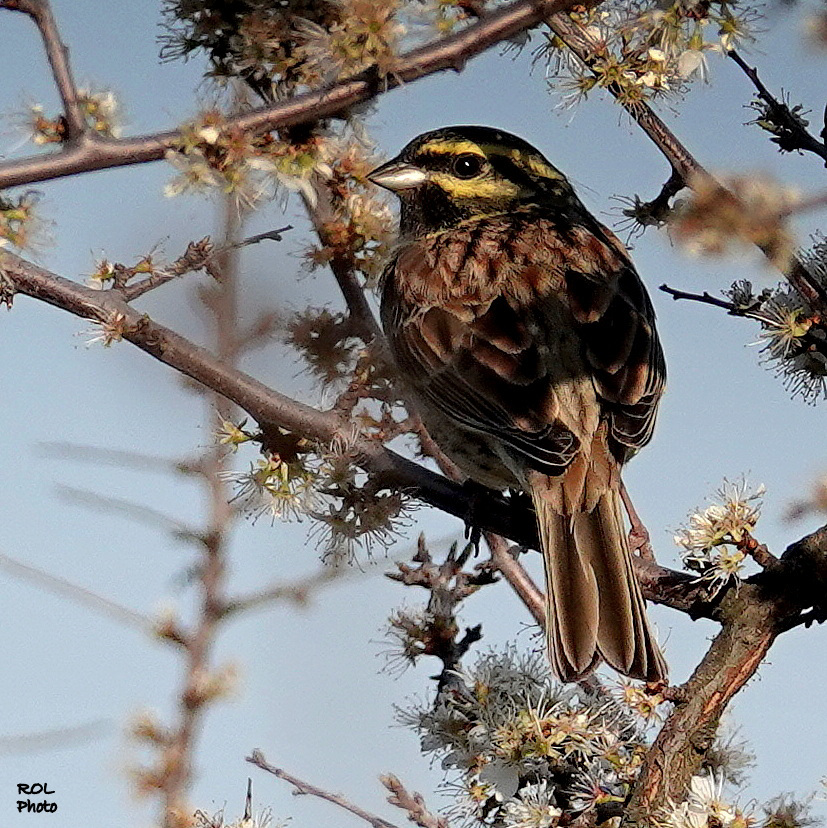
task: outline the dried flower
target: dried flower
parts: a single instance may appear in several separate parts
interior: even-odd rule
[[[89,332],[95,334],[91,338],[87,340],[87,346],[99,343],[106,347],[110,347],[113,343],[121,341],[127,330],[126,321],[126,316],[120,312],[114,312],[106,320],[93,322],[94,328]]]

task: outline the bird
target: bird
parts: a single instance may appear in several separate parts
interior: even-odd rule
[[[545,570],[547,649],[552,670],[563,683],[582,680],[603,661],[623,675],[649,682],[665,681],[668,669],[647,618],[645,602],[635,574],[623,516],[620,473],[623,465],[650,440],[667,374],[652,303],[623,243],[588,212],[563,173],[524,139],[492,126],[449,126],[418,135],[394,158],[367,174],[370,181],[393,192],[400,200],[399,234],[379,281],[381,323],[406,393],[434,441],[470,480],[487,488],[527,492],[533,501]]]

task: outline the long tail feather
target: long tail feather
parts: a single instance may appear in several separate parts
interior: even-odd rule
[[[602,493],[592,511],[561,514],[556,497],[535,478],[531,487],[544,554],[547,592],[547,640],[552,667],[562,681],[574,681],[590,673],[602,658],[616,670],[633,678],[654,682],[666,678],[667,668],[648,623],[643,597],[632,568],[632,560],[623,523],[621,500],[615,487]]]

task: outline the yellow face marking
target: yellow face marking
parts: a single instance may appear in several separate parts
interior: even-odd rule
[[[521,187],[509,181],[502,179],[478,178],[467,180],[460,179],[448,173],[430,172],[430,179],[439,186],[453,198],[486,199],[512,199],[527,194]]]
[[[432,141],[422,146],[419,151],[426,154],[458,155],[467,153],[477,155],[484,158],[492,156],[504,156],[509,158],[517,165],[540,177],[553,180],[562,180],[563,176],[537,153],[533,152],[527,152],[497,144],[478,144],[469,140],[455,140],[445,139]]]
[[[468,140],[458,141],[445,139],[430,142],[419,148],[419,152],[425,154],[436,154],[457,155],[467,153],[474,154],[484,158],[485,154],[480,145]]]

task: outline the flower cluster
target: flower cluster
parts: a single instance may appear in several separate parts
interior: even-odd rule
[[[167,152],[167,159],[180,172],[165,188],[165,194],[170,198],[186,192],[207,192],[211,190],[235,193],[244,203],[251,206],[284,190],[300,191],[311,203],[315,197],[311,182],[313,174],[326,178],[330,172],[329,162],[335,154],[336,144],[320,133],[311,132],[296,140],[282,141],[271,133],[253,137],[240,128],[229,125],[221,112],[215,109],[202,113],[199,118],[181,128],[177,147]]]
[[[736,804],[726,801],[723,796],[723,779],[710,773],[692,777],[687,797],[683,802],[672,805],[663,823],[673,828],[749,828],[758,821],[753,811],[743,809]]]
[[[222,473],[222,478],[233,485],[237,491],[232,501],[239,505],[243,512],[256,518],[269,514],[272,520],[297,518],[310,512],[318,501],[315,487],[316,475],[298,452],[291,452],[285,457],[276,452],[265,451],[260,459],[251,463],[248,470],[244,472],[229,471]],[[254,438],[238,426],[231,435],[228,426],[223,424],[219,439],[223,444],[235,446]]]
[[[22,249],[30,247],[32,242],[32,229],[36,224],[35,210],[38,200],[38,193],[34,191],[28,191],[13,197],[0,194],[0,248],[9,245]]]
[[[119,106],[117,99],[111,90],[95,90],[91,88],[81,88],[77,94],[77,103],[85,123],[86,129],[102,137],[118,138],[121,132]],[[63,115],[49,117],[45,115],[43,105],[33,103],[23,119],[27,136],[37,145],[44,145],[64,142],[67,137],[66,122]]]
[[[244,80],[257,94],[269,100],[294,94],[303,89],[352,75],[370,66],[377,66],[383,74],[392,70],[393,60],[405,30],[398,20],[399,2],[376,3],[369,0],[300,0],[288,3],[273,3],[268,0],[247,0],[242,4],[228,4],[215,0],[195,3],[190,0],[169,0],[165,5],[166,33],[163,38],[162,57],[168,59],[186,57],[197,51],[206,52],[211,65],[211,74],[218,79],[238,78]]]
[[[684,92],[693,77],[707,78],[707,53],[714,52],[725,53],[741,42],[752,40],[752,27],[759,15],[757,2],[733,4],[722,0],[706,3],[677,0],[664,4],[640,0],[631,3],[618,0],[593,9],[572,11],[570,15],[579,28],[577,47],[581,57],[575,57],[557,35],[547,35],[546,41],[535,55],[547,64],[547,75],[552,88],[563,87],[565,104],[574,104],[594,89],[613,89],[621,103],[632,106],[641,101]]]
[[[121,132],[119,103],[114,93],[110,90],[95,90],[91,88],[83,88],[78,90],[78,103],[89,130],[102,137],[116,138],[120,137]]]
[[[295,314],[287,323],[286,341],[299,351],[313,376],[319,380],[324,388],[351,375],[358,357],[359,343],[351,334],[351,327],[347,317],[342,313],[330,311],[326,309],[309,308]]]
[[[314,532],[322,549],[323,558],[333,561],[353,561],[357,548],[362,547],[369,556],[377,545],[385,550],[398,536],[401,528],[406,522],[406,513],[409,508],[408,499],[399,492],[377,491],[371,479],[357,469],[356,454],[351,439],[336,440],[323,454],[319,470],[319,490],[326,498],[327,510],[314,510],[312,517],[317,521]]]
[[[450,787],[458,792],[457,810],[469,820],[479,819],[516,828],[549,828],[558,824],[563,815],[581,814],[612,802],[623,802],[638,771],[645,747],[645,731],[628,707],[608,693],[561,685],[551,679],[545,660],[541,654],[520,654],[513,647],[482,655],[473,668],[460,671],[452,689],[439,695],[434,706],[400,712],[400,719],[420,733],[423,752],[439,755],[443,767],[460,775]]]
[[[764,361],[774,369],[794,395],[799,395],[812,404],[819,398],[827,398],[827,324],[821,312],[813,310],[809,303],[789,283],[770,288],[766,288],[756,295],[750,282],[742,280],[733,284],[725,293],[732,303],[734,314],[754,319],[761,324],[762,330],[758,341]],[[802,255],[802,260],[813,281],[820,286],[827,284],[827,243],[820,237],[812,250]]]
[[[734,483],[725,482],[716,493],[718,500],[703,510],[698,510],[689,515],[687,527],[679,530],[674,537],[685,565],[698,573],[700,578],[710,584],[710,589],[714,595],[733,579],[737,580],[743,571],[753,530],[760,516],[761,499],[764,492],[763,485],[753,492],[749,490],[745,480]]]
[[[236,490],[232,500],[247,515],[255,519],[265,516],[283,520],[310,518],[315,524],[311,531],[319,540],[323,558],[336,562],[353,560],[359,547],[371,554],[376,543],[385,548],[396,538],[408,507],[407,499],[399,493],[378,491],[369,477],[358,469],[352,440],[343,438],[326,447],[320,447],[283,429],[271,430],[265,434],[248,430],[245,422],[221,421],[215,435],[216,441],[235,453],[244,444],[260,444],[260,455],[243,471],[230,470],[222,473],[222,478]]]
[[[109,347],[113,344],[122,340],[127,331],[127,323],[126,316],[120,312],[113,312],[107,318],[97,321],[93,321],[93,328],[88,332],[92,335],[86,341],[87,346],[101,344],[105,347]]]
[[[387,202],[367,180],[368,173],[378,165],[379,161],[364,136],[354,134],[338,142],[335,157],[325,184],[331,200],[332,215],[327,218],[320,234],[322,245],[308,249],[306,256],[307,264],[311,269],[328,264],[335,259],[342,266],[362,275],[370,286],[375,286],[382,267],[387,258],[395,230],[395,222]]]

